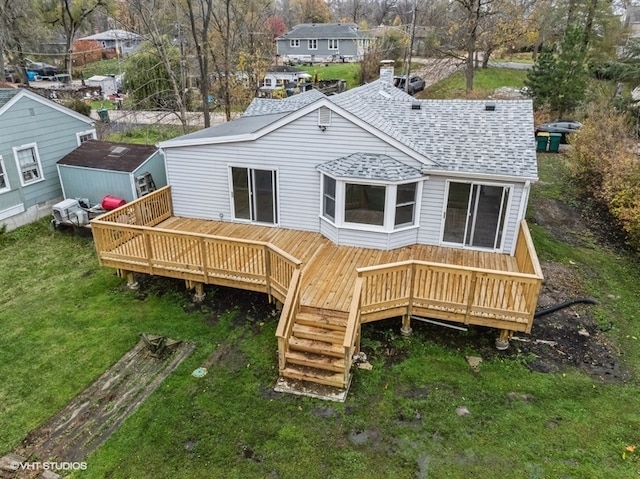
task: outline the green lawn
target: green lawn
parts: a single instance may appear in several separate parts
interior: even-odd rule
[[[504,87],[523,88],[527,73],[526,70],[518,70],[502,68],[475,69],[474,80],[474,97],[482,97],[492,94],[494,90],[500,87]],[[464,72],[461,71],[433,85],[420,94],[420,98],[438,99],[457,98],[466,98],[466,92]]]
[[[56,412],[136,343],[140,332],[160,334],[196,343],[196,350],[101,448],[87,458],[88,470],[74,474],[84,478],[191,478],[195,477],[280,478],[413,478],[417,477],[478,478],[636,478],[640,465],[633,453],[623,460],[624,447],[639,443],[638,379],[626,384],[603,383],[571,369],[555,374],[532,373],[525,365],[528,358],[515,355],[486,354],[493,336],[483,331],[452,332],[417,323],[412,338],[401,339],[398,320],[363,326],[363,346],[374,370],[356,370],[348,400],[344,405],[272,392],[277,373],[275,318],[267,314],[266,299],[249,293],[239,293],[237,306],[218,313],[217,299],[229,303],[228,292],[208,287],[205,305],[193,307],[182,283],[156,278],[139,292],[132,291],[109,269],[99,267],[91,240],[51,230],[45,220],[0,237],[0,302],[3,306],[0,327],[0,454],[12,450],[28,433]],[[533,226],[533,234],[542,259],[574,263],[584,274],[585,288],[602,302],[595,310],[599,320],[613,322],[608,339],[621,350],[636,379],[640,370],[637,284],[640,279],[640,266],[627,254],[595,245],[576,249],[555,241],[543,228]],[[542,155],[540,184],[533,187],[532,204],[540,197],[567,197],[565,170],[557,155]],[[464,359],[469,353],[486,355],[478,372],[472,371]],[[209,374],[198,380],[190,373],[209,360]],[[458,417],[456,407],[465,405],[472,414]]]
[[[341,79],[347,81],[347,88],[353,88],[360,85],[360,65],[357,63],[339,63],[337,64],[319,64],[311,66],[300,66],[298,67],[308,72],[314,79],[316,75],[319,80]]]
[[[87,470],[72,475],[81,478],[335,478],[476,478],[480,479],[587,478],[636,479],[640,473],[640,453],[624,452],[629,445],[640,446],[638,392],[640,369],[640,299],[637,294],[640,277],[639,259],[619,248],[600,245],[594,238],[578,247],[560,242],[542,227],[529,222],[540,259],[571,265],[579,272],[585,291],[600,302],[590,310],[633,377],[628,383],[602,382],[570,368],[556,373],[531,372],[526,363],[533,358],[514,353],[498,355],[491,346],[494,334],[478,327],[462,333],[415,322],[411,338],[401,338],[399,320],[364,325],[362,345],[374,369],[355,371],[349,397],[344,405],[272,392],[277,375],[276,319],[263,296],[208,287],[206,301],[194,306],[182,283],[160,278],[145,281],[140,291],[132,291],[111,269],[99,267],[92,240],[52,230],[45,220],[0,236],[0,455],[14,449],[26,435],[53,415],[137,343],[140,331],[193,342],[197,348],[101,447],[87,458]],[[548,198],[575,203],[563,156],[543,153],[539,159],[541,181],[533,186],[528,217],[533,219],[537,203]],[[146,130],[118,140],[164,138],[173,132]],[[466,363],[466,355],[482,355],[484,360],[477,372]],[[198,380],[190,372],[204,364],[210,371]],[[458,406],[468,407],[470,415],[457,416]]]

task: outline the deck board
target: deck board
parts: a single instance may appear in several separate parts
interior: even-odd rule
[[[427,245],[413,245],[388,251],[336,245],[319,233],[263,226],[177,217],[171,217],[157,226],[160,228],[266,242],[271,243],[302,261],[301,305],[310,307],[340,311],[349,311],[357,268],[412,259],[453,265],[492,269],[500,271],[517,272],[518,268],[514,257],[508,255]]]

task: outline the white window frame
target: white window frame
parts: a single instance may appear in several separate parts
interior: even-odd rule
[[[280,173],[279,168],[267,168],[259,165],[227,163],[228,173],[228,181],[231,221],[239,223],[253,224],[270,227],[277,227],[280,223]],[[274,196],[275,203],[273,212],[275,217],[275,223],[257,221],[251,218],[254,214],[253,207],[253,203],[250,203],[250,218],[241,218],[237,217],[235,209],[233,182],[233,168],[242,169],[247,169],[250,178],[254,170],[270,171],[274,180],[272,187],[275,189]],[[253,193],[251,190],[251,185],[249,185],[250,202],[253,201]]]
[[[351,178],[336,178],[326,173],[322,173],[321,190],[320,218],[338,228],[365,231],[393,233],[411,229],[419,228],[420,224],[421,202],[422,194],[425,178],[420,178],[407,181],[397,182],[366,180]],[[385,186],[385,204],[383,225],[347,222],[345,219],[346,183],[353,184],[360,184],[370,186]],[[402,206],[406,203],[397,204],[397,187],[401,185],[416,183],[413,217],[413,224],[402,224],[395,227],[395,215],[397,206]],[[335,216],[333,220],[324,214],[325,180],[328,176],[336,181],[335,204]]]
[[[42,166],[36,142],[27,144],[12,148],[16,165],[18,171],[21,184],[23,187],[40,182],[45,180]],[[34,180],[26,181],[24,178],[23,169],[20,164],[20,161],[18,157],[19,152],[32,149],[35,159],[35,163],[36,169],[38,173],[38,177]]]
[[[330,222],[335,224],[336,218],[338,214],[337,210],[338,208],[337,200],[338,196],[338,181],[334,178],[328,175],[324,174],[322,176],[322,195],[321,212],[321,216]],[[334,217],[327,216],[325,208],[325,201],[327,198],[333,202]],[[334,195],[332,196],[327,193],[326,189],[327,183],[327,179],[333,180],[334,184]]]
[[[318,40],[316,39],[308,39],[308,50],[317,50],[318,48]]]
[[[339,50],[339,39],[328,39],[328,50]]]
[[[509,183],[503,183],[487,181],[477,181],[458,179],[447,179],[445,187],[441,218],[441,223],[439,235],[439,245],[452,246],[465,249],[482,251],[503,252],[505,248],[505,244],[509,225],[510,214],[512,207],[513,198],[515,193],[515,184]],[[502,187],[504,195],[504,189],[509,190],[509,195],[505,209],[505,214],[503,226],[502,236],[500,240],[500,245],[496,248],[491,248],[467,245],[464,240],[460,243],[444,241],[444,233],[450,186],[453,183],[469,184],[471,189],[475,186],[483,186]]]
[[[91,135],[91,139],[92,139],[96,140],[97,138],[96,130],[94,129],[84,131],[80,132],[76,132],[77,144],[79,147],[85,141],[82,141],[82,137],[86,136]]]
[[[300,40],[298,39],[290,39],[290,48],[299,48],[300,46]]]
[[[0,194],[10,191],[11,189],[9,181],[8,175],[3,158],[4,157],[0,156],[0,175],[4,180],[5,185],[4,187],[0,187]]]

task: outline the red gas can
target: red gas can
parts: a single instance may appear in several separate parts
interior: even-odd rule
[[[112,210],[117,208],[126,204],[126,202],[124,199],[110,195],[106,195],[102,200],[101,205],[104,210]]]

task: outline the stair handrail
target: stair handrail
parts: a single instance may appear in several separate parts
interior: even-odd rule
[[[279,367],[282,371],[286,366],[286,353],[288,350],[288,342],[291,336],[295,318],[299,309],[300,299],[301,270],[299,266],[293,272],[285,300],[276,332],[276,336],[278,339],[278,347]]]
[[[360,328],[360,308],[363,285],[363,280],[362,275],[359,271],[354,286],[354,291],[347,321],[343,345],[345,356],[345,384],[347,384],[353,360],[353,357],[356,352],[357,345]]]

